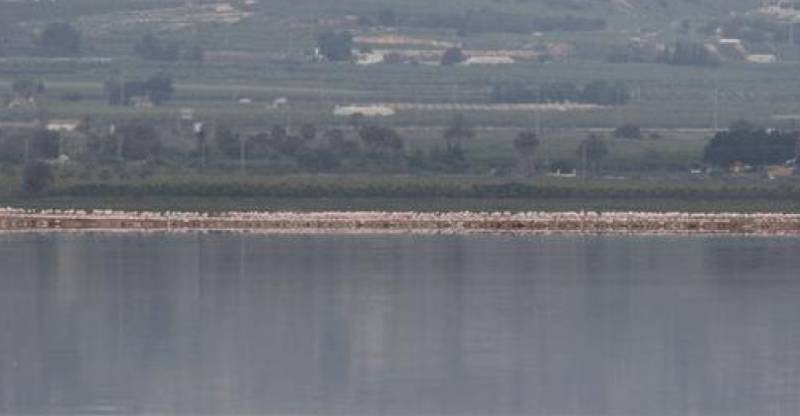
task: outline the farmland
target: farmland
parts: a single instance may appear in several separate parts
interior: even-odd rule
[[[311,124],[321,132],[337,128],[352,140],[360,134],[350,118],[333,114],[337,106],[392,108],[392,115],[370,118],[366,122],[396,130],[404,139],[408,154],[428,154],[443,145],[443,134],[456,115],[463,114],[476,135],[465,142],[464,151],[474,175],[510,175],[519,159],[513,143],[520,132],[536,131],[541,142],[534,160],[542,175],[557,161],[576,162],[578,146],[591,134],[605,136],[610,152],[598,166],[598,178],[662,181],[688,175],[689,167],[702,164],[703,148],[714,132],[744,118],[763,127],[794,128],[792,115],[800,114],[800,56],[792,45],[778,44],[772,51],[780,58],[776,64],[753,64],[742,60],[707,66],[673,65],[654,60],[620,62],[610,58],[618,48],[645,47],[655,50],[700,37],[697,29],[738,13],[746,17],[761,3],[753,1],[658,2],[647,0],[603,2],[576,0],[566,2],[454,0],[440,2],[343,0],[338,2],[242,1],[118,1],[77,0],[69,4],[0,1],[0,96],[11,102],[13,83],[24,77],[43,81],[46,97],[34,108],[0,108],[0,122],[29,122],[38,118],[88,120],[95,134],[106,134],[110,125],[134,121],[161,127],[164,146],[174,160],[160,162],[156,175],[179,177],[188,173],[182,161],[189,159],[196,143],[175,128],[184,113],[208,126],[230,126],[244,135],[254,135],[282,124],[290,133]],[[541,92],[550,86],[574,85],[577,91],[594,82],[625,86],[626,99],[610,103],[558,101],[506,102],[495,95],[498,86]],[[171,99],[152,107],[110,105],[106,81],[140,81],[155,74],[169,74],[175,87]],[[73,24],[83,38],[79,56],[52,57],[39,54],[35,40],[48,24],[59,19]],[[331,61],[321,58],[316,36],[327,31],[352,34],[355,54],[382,55],[385,62]],[[169,59],[143,56],[136,48],[148,34],[177,52]],[[440,65],[440,56],[455,47],[480,64]],[[625,125],[641,127],[644,136],[635,140],[613,137],[614,128]],[[214,152],[209,163],[223,171],[235,163]],[[250,174],[274,174],[268,163],[254,162]],[[7,167],[9,183],[18,184],[19,168]],[[124,168],[108,168],[113,177],[125,178]],[[95,166],[89,182],[103,182]],[[760,182],[764,175],[754,174],[753,181]]]
[[[111,117],[132,116],[127,109],[103,109],[102,83],[112,75],[139,79],[157,71],[168,71],[177,83],[175,100],[157,113],[164,115],[183,107],[193,107],[199,113],[238,121],[260,119],[270,125],[285,117],[269,113],[265,107],[279,96],[289,98],[296,119],[323,124],[337,124],[331,113],[335,105],[370,104],[390,102],[453,105],[491,104],[491,86],[500,83],[540,84],[562,82],[585,83],[596,79],[625,82],[635,97],[620,108],[548,114],[543,122],[553,128],[584,127],[611,127],[626,122],[654,128],[711,128],[715,119],[721,127],[743,117],[763,124],[772,124],[772,115],[800,113],[800,82],[795,75],[800,65],[790,60],[769,67],[735,62],[718,68],[673,67],[659,64],[607,63],[609,47],[631,41],[634,29],[649,30],[659,39],[676,37],[667,17],[681,17],[691,12],[712,20],[720,10],[749,10],[749,2],[706,3],[698,8],[672,1],[666,10],[648,2],[616,2],[610,7],[575,1],[567,8],[536,1],[515,3],[497,2],[489,8],[482,1],[422,2],[395,7],[391,2],[340,2],[335,5],[283,2],[200,2],[190,7],[178,2],[124,1],[114,7],[87,0],[79,0],[74,8],[62,10],[59,4],[22,7],[17,3],[1,2],[1,6],[31,18],[20,23],[20,30],[36,33],[51,16],[71,16],[84,35],[84,55],[108,58],[109,63],[45,60],[12,56],[0,57],[0,89],[23,74],[45,79],[51,93],[47,111],[56,116],[72,117],[88,114]],[[328,30],[352,30],[357,44],[373,47],[410,47],[439,51],[456,45],[487,52],[536,56],[556,45],[564,45],[567,55],[555,61],[519,61],[512,65],[452,67],[380,64],[367,66],[310,62],[317,32]],[[483,33],[458,37],[454,30],[421,28],[412,25],[420,15],[452,12],[451,5],[464,10],[490,9],[493,13],[518,13],[531,16],[600,16],[609,21],[608,29],[597,32]],[[185,45],[195,45],[210,53],[225,52],[251,54],[247,62],[228,61],[197,63],[147,61],[130,56],[134,42],[145,33],[154,33]],[[530,111],[512,111],[502,114],[490,111],[470,114],[476,125],[529,127],[533,118]],[[410,110],[383,121],[394,126],[436,126],[453,116],[442,111]],[[412,26],[390,27],[365,25],[363,19],[378,19],[384,10],[391,10],[396,19],[406,18]],[[71,91],[80,91],[85,98],[79,106],[56,99]],[[26,117],[0,110],[0,118]],[[241,97],[255,105],[236,106]],[[230,103],[223,114],[218,110],[224,102]]]
[[[723,126],[743,117],[769,126],[772,115],[800,113],[800,80],[794,76],[800,65],[789,63],[760,68],[757,72],[745,64],[717,69],[676,68],[644,64],[618,64],[569,62],[549,64],[521,64],[506,68],[458,68],[369,66],[307,64],[296,68],[267,64],[254,73],[248,69],[223,66],[174,64],[167,66],[177,83],[175,99],[158,112],[164,115],[183,107],[194,107],[201,113],[216,111],[220,104],[229,103],[229,110],[245,118],[262,116],[271,122],[266,106],[278,97],[288,97],[298,117],[310,122],[333,123],[332,110],[335,105],[393,102],[412,102],[432,104],[489,104],[489,90],[493,82],[524,80],[531,82],[587,81],[593,79],[625,80],[637,87],[638,97],[627,104],[616,108],[548,114],[543,122],[553,127],[612,127],[625,121],[655,128],[711,128],[714,117],[714,82],[719,86],[719,124]],[[136,113],[130,109],[101,109],[106,101],[101,82],[124,66],[127,77],[133,78],[166,68],[162,65],[122,60],[110,65],[56,63],[37,69],[37,76],[45,79],[53,99],[48,102],[48,110],[55,114],[69,116],[107,112]],[[490,126],[509,125],[528,127],[534,121],[531,111],[517,111],[507,115],[490,112],[470,114],[477,124]],[[452,115],[436,112],[408,110],[384,121],[394,125],[439,125]],[[19,61],[0,61],[1,88],[8,89],[12,80],[29,69]],[[85,98],[79,107],[57,99],[67,92],[81,92]],[[245,106],[235,103],[242,97],[249,97],[254,104]],[[8,119],[16,115],[2,110],[0,117]]]

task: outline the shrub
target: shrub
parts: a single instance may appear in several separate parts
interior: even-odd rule
[[[158,156],[161,150],[161,140],[158,132],[155,127],[150,124],[143,122],[131,122],[118,127],[116,133],[122,139],[122,155],[125,160],[145,160]]]
[[[40,49],[43,54],[50,56],[75,56],[80,53],[81,43],[81,33],[68,23],[62,22],[49,24],[43,31],[39,40]]]
[[[642,133],[641,129],[638,125],[630,124],[624,124],[624,125],[617,127],[614,132],[614,137],[618,138],[629,139],[642,139]]]
[[[24,167],[23,174],[22,191],[31,194],[37,194],[42,192],[50,186],[55,181],[55,176],[51,167],[51,166],[46,163],[40,161],[30,163]]]
[[[80,92],[65,92],[60,97],[62,101],[69,102],[79,102],[84,100],[85,99],[84,95]]]
[[[759,166],[773,164],[781,164],[797,156],[796,152],[798,140],[798,134],[778,131],[769,131],[739,122],[729,130],[717,133],[704,150],[703,162],[719,166],[728,166],[736,162]]]
[[[148,60],[175,61],[180,57],[180,45],[176,42],[168,41],[164,41],[152,34],[148,33],[143,36],[134,46],[134,53],[143,58]]]
[[[349,32],[343,32],[339,33],[330,31],[321,33],[317,38],[317,44],[319,51],[319,53],[329,61],[337,62],[340,61],[352,61],[353,35]]]
[[[465,61],[468,58],[463,53],[462,49],[453,47],[446,50],[442,57],[441,61],[441,65],[446,66],[450,66],[458,64]]]
[[[54,159],[59,156],[60,144],[61,138],[59,133],[47,130],[39,130],[32,135],[31,142],[31,156],[35,158]]]

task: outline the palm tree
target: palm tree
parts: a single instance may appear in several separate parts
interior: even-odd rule
[[[446,145],[446,150],[450,152],[461,152],[463,141],[475,137],[475,131],[467,123],[463,114],[458,114],[453,119],[443,135]]]
[[[595,170],[599,162],[609,154],[609,148],[605,141],[601,136],[594,134],[590,134],[586,139],[581,142],[578,149],[578,154],[581,159],[585,178],[587,166],[592,170]]]
[[[513,144],[522,162],[524,174],[527,176],[532,176],[535,172],[535,157],[540,144],[540,140],[535,132],[529,131],[520,132],[515,139]]]

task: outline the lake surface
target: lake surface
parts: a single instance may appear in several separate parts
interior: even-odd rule
[[[356,236],[162,235],[117,234],[62,235],[0,234],[0,414],[485,415],[800,415],[800,239],[677,237]]]

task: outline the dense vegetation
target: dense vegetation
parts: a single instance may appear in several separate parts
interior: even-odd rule
[[[44,55],[56,57],[73,56],[79,55],[81,51],[81,33],[69,23],[62,22],[47,24],[40,36],[39,43],[40,50]]]
[[[720,166],[728,166],[738,162],[758,166],[792,163],[792,159],[797,158],[800,147],[800,140],[797,132],[768,131],[764,129],[760,129],[747,123],[737,123],[728,131],[717,133],[706,148],[704,154],[704,161]]]

